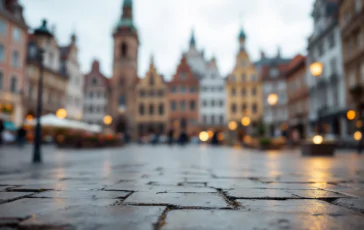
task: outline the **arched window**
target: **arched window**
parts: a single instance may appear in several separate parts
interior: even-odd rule
[[[149,114],[152,115],[154,114],[154,107],[152,103],[150,106],[149,104]]]
[[[159,115],[163,115],[164,113],[164,105],[162,102],[159,106]]]
[[[231,111],[234,115],[237,111],[237,107],[236,104],[232,104],[231,107]]]
[[[17,78],[14,76],[12,76],[10,86],[10,90],[12,93],[16,93],[17,91]]]
[[[128,49],[128,47],[126,43],[124,41],[121,46],[121,56],[123,57],[127,57]]]
[[[141,104],[139,106],[139,113],[140,115],[144,115],[144,106],[145,105]]]

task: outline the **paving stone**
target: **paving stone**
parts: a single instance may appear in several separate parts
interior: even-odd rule
[[[37,198],[54,198],[73,199],[113,199],[120,198],[118,199],[124,198],[130,194],[130,192],[116,191],[80,191],[75,190],[71,191],[49,191],[38,193],[30,197]]]
[[[267,185],[266,184],[251,180],[247,179],[210,179],[212,180],[208,181],[207,186],[210,187],[222,189],[244,188],[251,188],[260,187],[264,187]]]
[[[124,201],[124,204],[145,205],[170,205],[182,207],[187,207],[210,208],[226,208],[230,207],[223,198],[223,197],[218,194],[208,193],[158,193],[158,194],[150,192],[135,192]]]
[[[349,196],[339,193],[329,191],[321,190],[288,190],[288,192],[301,198],[315,199],[326,198],[336,198],[349,197]]]
[[[274,212],[293,213],[297,213],[315,215],[322,215],[329,214],[333,215],[346,214],[348,215],[353,214],[353,211],[323,201],[317,200],[295,199],[289,200],[236,200],[243,209],[247,209],[252,212]]]
[[[107,186],[106,185],[102,183],[96,182],[90,182],[70,181],[64,180],[56,183],[48,184],[33,184],[20,186],[13,188],[9,189],[12,191],[29,191],[38,192],[50,190],[100,190]]]
[[[299,197],[290,193],[285,190],[277,189],[264,189],[244,188],[237,188],[230,190],[226,191],[226,194],[230,197],[238,198],[242,199],[296,199]]]
[[[188,186],[170,186],[148,185],[142,185],[130,183],[121,183],[116,185],[105,188],[104,190],[111,191],[132,191],[145,192],[164,193],[168,192],[169,193],[212,193],[217,192],[215,189],[203,187],[194,187],[190,185]]]
[[[52,213],[45,213],[31,217],[31,218],[20,223],[20,227],[25,228],[36,228],[48,226],[69,226],[80,230],[101,229],[118,229],[153,230],[155,225],[164,211],[166,207],[158,206],[111,206],[107,207],[89,206],[78,206],[56,211]]]
[[[31,195],[33,193],[25,192],[0,192],[0,203],[6,202],[17,199],[27,196]]]
[[[4,227],[9,227],[9,229],[11,228],[8,226],[16,226],[20,221],[19,219],[13,218],[1,218],[0,216],[0,229],[2,230],[7,229]]]
[[[362,198],[358,199],[352,198],[341,198],[331,202],[334,204],[351,209],[356,210],[363,212],[364,212],[364,199]]]
[[[97,207],[105,206],[109,206],[115,203],[115,199],[99,199],[95,200],[89,199],[63,199],[59,198],[55,199],[28,198],[23,198],[9,203],[1,204],[0,207],[0,218],[24,218],[43,213],[54,213],[55,211],[75,206],[80,206],[85,209],[92,206],[99,206]]]
[[[281,213],[267,212],[265,216],[261,213],[230,210],[173,210],[168,212],[165,220],[166,224],[160,229],[165,230],[190,230],[194,229],[209,230],[223,230],[227,229],[232,230],[250,229],[259,230],[271,229],[275,230],[290,229],[298,230],[317,229],[364,229],[364,216],[360,215],[350,215],[346,216],[338,215],[311,215],[299,214]]]

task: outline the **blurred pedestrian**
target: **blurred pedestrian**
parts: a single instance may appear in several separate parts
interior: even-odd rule
[[[363,144],[362,140],[360,140],[358,141],[357,150],[358,154],[361,154],[363,150]]]
[[[183,145],[187,144],[188,140],[188,136],[185,130],[182,130],[179,138],[179,144],[183,146]]]
[[[213,136],[211,140],[211,144],[214,145],[219,145],[218,135],[219,133],[218,132],[214,132]]]
[[[21,148],[24,147],[24,146],[26,142],[26,136],[27,132],[25,128],[23,127],[25,126],[20,126],[20,127],[17,131],[17,138],[16,138],[18,146]]]
[[[3,140],[3,133],[5,129],[5,125],[3,120],[1,118],[0,121],[0,146],[2,144]]]
[[[171,145],[173,144],[174,140],[174,130],[172,129],[170,129],[168,133],[168,144]]]

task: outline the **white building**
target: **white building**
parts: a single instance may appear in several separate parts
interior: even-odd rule
[[[61,69],[68,77],[68,83],[66,93],[66,103],[67,117],[70,119],[81,120],[83,117],[83,92],[84,82],[84,78],[80,66],[78,59],[78,49],[76,43],[76,35],[73,34],[71,37],[71,42],[68,46],[60,47],[61,57]]]
[[[309,115],[309,133],[313,134],[318,126],[319,119],[323,127],[325,127],[326,131],[339,137],[345,137],[347,134],[347,122],[345,116],[346,108],[345,83],[345,79],[343,67],[342,52],[342,48],[340,30],[337,17],[338,3],[327,0],[315,0],[314,9],[312,15],[314,19],[314,29],[313,33],[309,39],[307,61],[308,68],[314,62],[319,62],[323,64],[323,73],[318,77],[314,77],[308,69],[307,81],[309,89],[309,102],[310,106]]]
[[[226,122],[226,101],[225,84],[225,80],[221,76],[218,69],[215,57],[207,65],[206,73],[200,81],[200,125],[211,127],[212,126],[223,126]]]
[[[83,120],[88,123],[91,124],[103,125],[103,120],[107,113],[108,109],[109,87],[109,83],[108,79],[100,71],[100,65],[98,61],[94,61],[92,65],[91,71],[85,76],[84,97],[84,103]]]

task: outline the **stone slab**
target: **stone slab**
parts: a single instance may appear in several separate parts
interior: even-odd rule
[[[333,204],[340,205],[340,206],[355,210],[362,212],[364,212],[364,199],[362,198],[358,199],[352,198],[341,198],[332,202]]]
[[[165,222],[167,223],[160,229],[165,230],[190,230],[194,229],[209,230],[223,230],[227,229],[231,230],[252,229],[257,230],[270,229],[274,230],[291,229],[297,230],[318,229],[364,229],[364,216],[358,214],[341,216],[319,215],[292,214],[288,213],[282,213],[266,212],[265,215],[261,213],[231,210],[172,210],[167,213]]]
[[[129,195],[130,193],[131,192],[115,191],[91,191],[93,190],[87,191],[78,191],[75,190],[71,191],[48,191],[35,194],[30,197],[37,198],[53,198],[74,199],[122,199]]]
[[[295,199],[289,200],[236,200],[243,209],[247,209],[252,212],[272,212],[293,213],[297,213],[315,215],[324,215],[329,214],[333,215],[344,214],[349,214],[347,215],[353,214],[353,211],[319,200]]]
[[[23,198],[23,197],[31,195],[33,193],[27,192],[0,192],[0,203],[2,203],[10,201],[17,199]]]
[[[169,193],[212,193],[217,192],[216,190],[212,188],[200,187],[195,187],[190,185],[186,186],[177,186],[155,185],[142,185],[130,183],[122,183],[115,185],[106,188],[103,190],[112,191],[130,191],[145,192],[164,193],[168,192]]]
[[[312,199],[332,198],[337,198],[348,197],[348,196],[343,194],[329,191],[323,190],[289,190],[290,193],[301,198]]]
[[[186,207],[209,208],[228,208],[230,207],[223,198],[223,197],[218,194],[208,193],[158,193],[158,194],[150,192],[135,192],[124,201],[124,204],[141,205],[171,205],[181,207]]]
[[[98,229],[118,229],[149,230],[153,230],[159,219],[166,207],[158,206],[123,206],[119,205],[106,207],[90,206],[78,206],[60,210],[58,210],[52,213],[45,213],[31,217],[31,218],[20,223],[20,227],[33,229],[50,226],[68,226],[73,229],[83,230]]]
[[[226,194],[230,197],[244,199],[295,199],[300,198],[297,196],[292,194],[285,190],[277,189],[264,189],[244,188],[237,188],[230,190],[226,191]]]

